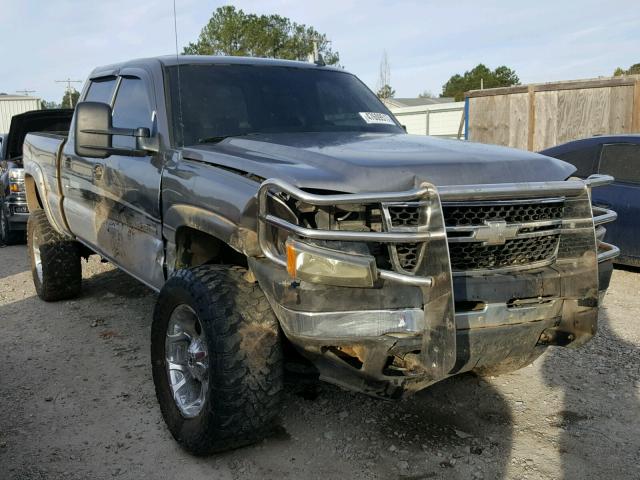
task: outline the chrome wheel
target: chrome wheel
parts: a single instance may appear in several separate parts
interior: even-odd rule
[[[172,313],[168,323],[165,341],[165,356],[166,370],[174,401],[183,416],[188,418],[196,416],[200,413],[205,403],[208,389],[209,375],[209,358],[205,335],[197,315],[193,309],[187,305],[183,304],[176,307]]]
[[[39,244],[39,239],[36,237],[34,237],[32,243],[33,259],[35,271],[39,282],[42,283],[43,281],[43,269]]]

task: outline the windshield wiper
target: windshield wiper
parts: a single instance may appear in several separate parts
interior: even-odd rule
[[[197,144],[211,143],[218,143],[228,138],[235,138],[248,136],[257,135],[259,132],[251,132],[249,133],[229,135],[225,135],[208,137],[198,139]]]

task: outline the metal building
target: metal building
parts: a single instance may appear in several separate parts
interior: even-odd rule
[[[425,104],[421,105],[400,107],[395,105],[390,102],[385,102],[390,110],[401,124],[405,126],[408,133],[422,135],[428,135],[449,138],[464,138],[464,124],[463,122],[464,102],[454,102]]]
[[[8,133],[12,116],[32,110],[37,110],[41,109],[41,102],[39,98],[26,96],[10,95],[0,95],[0,133]]]

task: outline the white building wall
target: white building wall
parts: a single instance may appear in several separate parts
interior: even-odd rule
[[[428,135],[442,137],[457,138],[464,111],[464,102],[452,102],[440,104],[398,108],[394,107],[389,108],[399,122],[407,128],[407,132],[411,134]],[[461,137],[464,138],[464,125]]]
[[[41,107],[40,99],[32,97],[18,96],[0,95],[0,133],[8,133],[12,116],[32,110],[39,110]]]

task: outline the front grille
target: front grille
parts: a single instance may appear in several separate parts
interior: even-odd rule
[[[400,264],[403,269],[408,271],[412,271],[416,268],[418,261],[419,250],[420,244],[414,243],[407,243],[405,244],[398,244],[396,247],[398,258]]]
[[[443,212],[445,219],[446,227],[465,226],[478,226],[483,225],[486,220],[504,220],[508,223],[522,223],[529,222],[561,219],[563,214],[563,201],[537,204],[527,203],[510,204],[482,205],[475,204],[467,205],[462,204],[458,205],[453,204],[447,205],[443,205]]]
[[[552,232],[558,228],[557,222],[549,223],[549,221],[561,221],[563,217],[564,201],[560,199],[537,199],[539,200],[504,202],[490,204],[464,203],[443,205],[443,212],[449,235],[449,247],[452,271],[484,270],[521,267],[553,259],[557,252],[560,235]],[[517,235],[536,235],[519,238],[507,239],[504,244],[494,245],[459,237],[473,235],[477,229],[485,227],[487,222],[505,221],[508,226],[528,224],[517,229]]]
[[[555,254],[559,235],[548,235],[546,236],[507,240],[504,245],[485,245],[473,242],[463,243],[450,243],[449,247],[452,270],[457,271],[517,267],[543,261],[552,258]]]
[[[389,215],[391,222],[394,227],[419,227],[420,217],[419,207],[407,205],[403,205],[401,206],[389,206],[388,209]]]
[[[384,207],[387,226],[388,229],[407,230],[417,230],[426,220],[423,206],[418,202],[411,202],[402,204],[388,204]],[[419,264],[423,246],[421,243],[400,243],[389,245],[388,250],[391,263],[394,269],[402,271],[406,273],[414,273]]]
[[[452,270],[458,272],[524,267],[529,265],[552,260],[557,253],[560,236],[558,232],[558,223],[563,219],[564,199],[536,199],[527,201],[515,200],[511,203],[507,201],[483,203],[451,203],[443,205],[443,214],[448,233],[450,257]],[[392,228],[418,228],[423,222],[420,205],[416,204],[387,205],[388,222]],[[487,226],[487,222],[494,222],[503,220],[508,226],[528,224],[517,229],[517,235],[522,237],[507,239],[504,244],[495,245],[474,239],[474,232]],[[422,244],[399,244],[388,246],[391,260],[395,267],[406,272],[415,272],[418,266]]]

